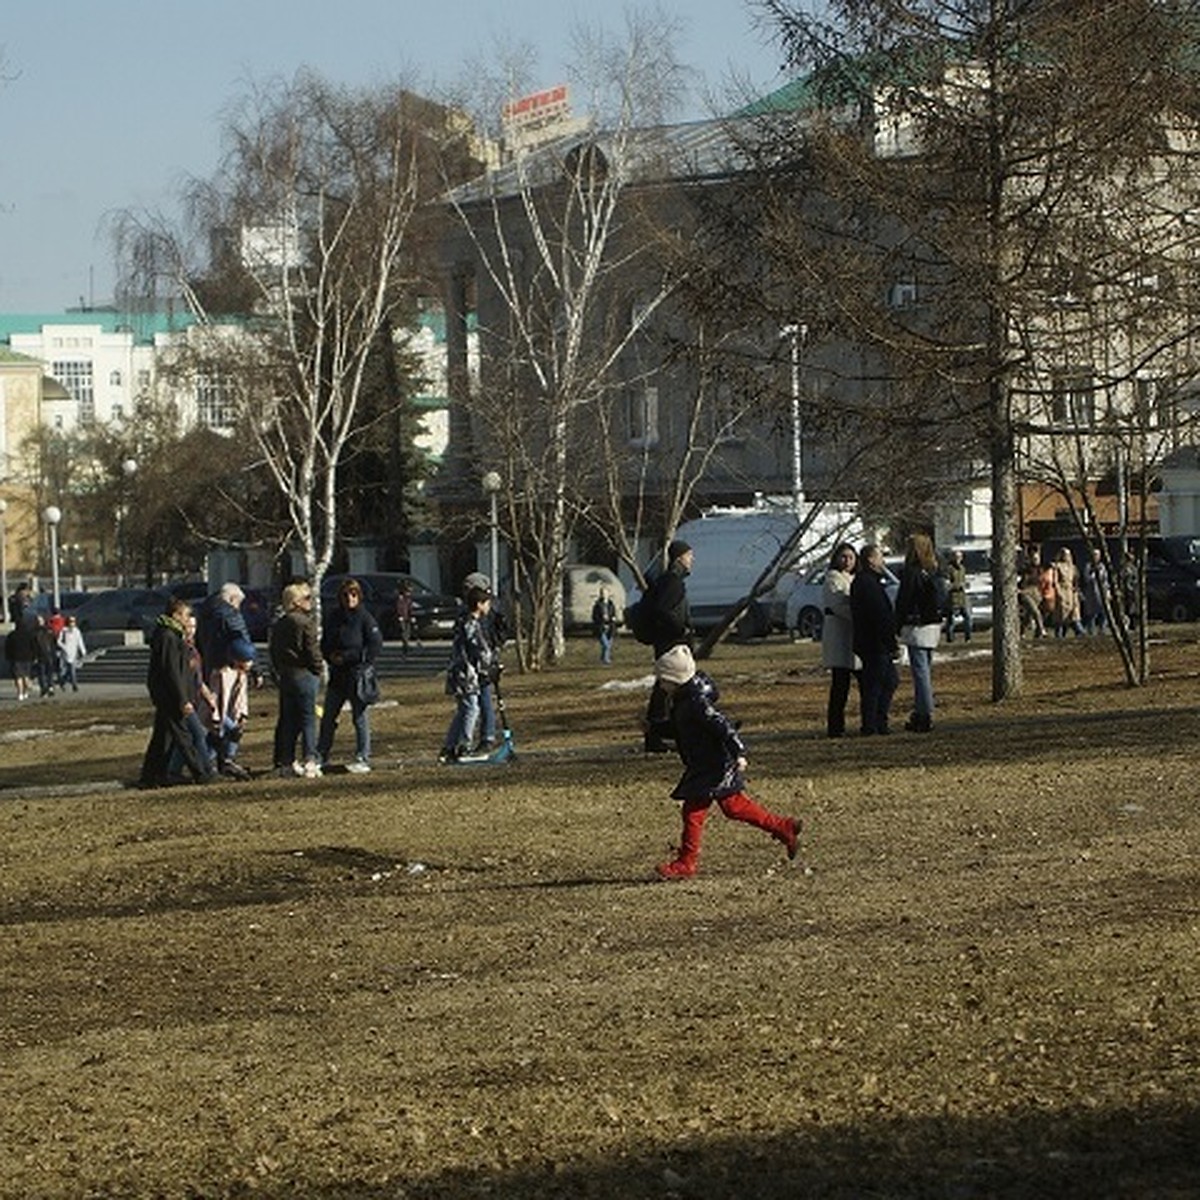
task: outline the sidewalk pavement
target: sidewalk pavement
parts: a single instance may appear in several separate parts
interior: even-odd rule
[[[56,690],[53,696],[40,697],[37,693],[35,685],[29,700],[18,703],[10,680],[0,682],[0,711],[7,712],[12,710],[35,711],[41,706],[67,703],[90,702],[101,702],[113,700],[144,700],[149,706],[149,697],[144,683],[127,683],[100,681],[91,682],[81,678],[78,692]]]

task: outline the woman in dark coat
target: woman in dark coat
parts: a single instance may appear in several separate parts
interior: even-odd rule
[[[936,557],[931,539],[926,534],[916,533],[908,536],[905,563],[896,600],[896,611],[900,625],[900,640],[907,648],[914,689],[914,706],[912,715],[905,725],[908,731],[925,733],[931,730],[935,704],[932,677],[933,654],[940,641],[944,617],[943,606],[939,595]]]
[[[191,611],[187,601],[173,596],[164,615],[159,617],[150,640],[147,686],[155,711],[154,727],[143,760],[140,783],[144,787],[163,787],[169,782],[168,765],[173,751],[177,753],[195,780],[203,783],[214,777],[210,767],[200,761],[186,718],[193,712],[190,652],[185,642],[186,623]]]
[[[884,564],[882,551],[878,546],[867,544],[859,555],[859,568],[853,578],[850,593],[853,628],[853,648],[862,665],[859,675],[861,730],[864,735],[888,734],[890,703],[899,682],[895,659],[898,653],[895,612],[884,585]]]
[[[277,774],[313,778],[322,774],[318,759],[316,705],[322,665],[312,613],[313,593],[308,582],[297,582],[284,587],[282,598],[283,613],[273,626],[269,638],[269,657],[279,689],[279,709],[274,738],[274,764]],[[295,753],[298,738],[301,742],[303,758],[297,759]]]
[[[340,585],[337,606],[326,615],[320,646],[321,652],[330,669],[317,748],[318,756],[322,764],[328,762],[340,712],[346,703],[350,704],[355,734],[355,755],[345,768],[352,773],[370,772],[370,750],[369,705],[360,694],[357,684],[361,666],[375,663],[382,645],[382,635],[374,618],[364,606],[361,585],[355,579],[347,579]]]
[[[13,679],[18,701],[28,700],[30,693],[30,681],[37,652],[37,624],[31,613],[16,609],[21,615],[15,622],[14,627],[8,634],[5,641],[5,655],[10,675]]]

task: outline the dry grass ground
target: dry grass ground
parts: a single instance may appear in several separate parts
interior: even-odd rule
[[[1192,631],[1156,648],[1152,686],[1128,691],[1103,643],[1039,643],[1028,648],[1028,696],[999,708],[988,703],[990,663],[959,648],[934,669],[941,707],[934,735],[831,742],[820,735],[826,686],[812,646],[723,647],[709,666],[750,742],[755,790],[769,805],[804,816],[807,838],[795,868],[763,834],[712,815],[699,878],[656,884],[650,872],[677,835],[676,763],[636,753],[642,692],[601,686],[639,675],[646,652],[624,645],[619,666],[605,670],[578,644],[571,671],[508,680],[509,708],[523,752],[509,768],[438,768],[433,761],[449,711],[437,681],[391,685],[395,706],[375,710],[376,773],[146,793],[93,783],[134,778],[150,718],[146,704],[0,704],[0,1197],[740,1197],[1188,1197],[1200,1194],[1200,962],[1200,822],[1194,769],[1200,649]],[[251,765],[267,765],[273,697],[264,694],[246,752]]]

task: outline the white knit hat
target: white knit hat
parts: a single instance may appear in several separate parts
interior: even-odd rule
[[[686,684],[696,673],[695,663],[691,650],[685,645],[681,644],[673,647],[657,658],[655,662],[655,674],[660,681],[677,684]]]

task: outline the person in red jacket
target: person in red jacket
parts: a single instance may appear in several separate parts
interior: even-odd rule
[[[716,705],[720,695],[713,680],[696,670],[691,649],[679,644],[660,655],[655,664],[656,678],[671,702],[671,717],[677,748],[686,769],[671,796],[683,801],[681,843],[676,859],[658,865],[657,874],[668,881],[696,875],[704,824],[712,804],[715,800],[726,817],[764,830],[784,845],[789,861],[796,857],[801,824],[800,819],[773,814],[746,792],[747,751],[738,731]]]

